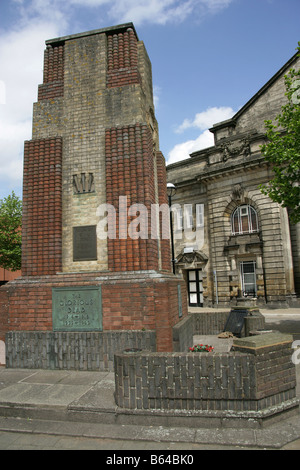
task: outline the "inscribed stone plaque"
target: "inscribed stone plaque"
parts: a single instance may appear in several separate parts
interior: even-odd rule
[[[96,230],[96,225],[86,226],[73,227],[73,261],[84,261],[97,260],[97,253]]]
[[[227,321],[224,330],[232,333],[235,335],[240,335],[244,325],[244,318],[248,315],[248,311],[243,309],[235,309],[230,311],[230,313],[227,319]]]
[[[102,303],[101,286],[85,286],[87,287],[65,288],[52,288],[52,305],[53,327],[53,331],[102,331]]]

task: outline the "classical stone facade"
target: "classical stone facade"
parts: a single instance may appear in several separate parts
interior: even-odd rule
[[[36,344],[51,344],[58,355],[58,332],[72,332],[64,337],[64,348],[75,355],[76,344],[87,344],[85,354],[94,355],[94,342],[91,338],[91,332],[96,332],[97,340],[101,342],[101,332],[115,332],[104,337],[110,340],[111,355],[116,343],[126,347],[123,331],[139,331],[141,335],[154,334],[157,351],[172,351],[172,328],[187,312],[185,285],[181,278],[173,275],[171,271],[169,239],[164,239],[159,232],[162,217],[157,213],[155,237],[152,232],[152,224],[146,224],[146,233],[141,234],[137,220],[141,205],[150,215],[152,205],[167,204],[166,172],[164,158],[159,149],[158,127],[154,112],[151,65],[144,44],[139,39],[132,23],[46,41],[43,84],[38,88],[38,101],[34,103],[32,140],[25,142],[24,161],[22,245],[22,277],[4,286],[0,292],[0,339],[4,340],[6,332],[34,332],[30,339],[36,354]],[[133,347],[139,340],[139,334],[132,334],[129,346]],[[120,344],[116,339],[118,332],[123,339]],[[58,357],[51,364],[59,364]]]
[[[176,270],[184,275],[188,288],[190,306],[209,306],[234,305],[247,298],[252,305],[255,301],[260,305],[267,303],[274,306],[287,305],[297,305],[296,296],[300,294],[300,224],[294,225],[290,223],[287,210],[275,203],[261,193],[258,185],[267,183],[272,176],[272,170],[261,154],[260,147],[265,141],[265,130],[264,119],[275,119],[286,99],[285,92],[284,75],[292,68],[299,69],[300,60],[296,53],[268,82],[255,96],[240,109],[232,119],[214,125],[210,130],[214,134],[215,146],[191,154],[190,158],[168,166],[167,171],[168,181],[176,185],[177,191],[172,200],[174,206],[178,203],[178,209],[174,210],[175,220],[175,246]]]

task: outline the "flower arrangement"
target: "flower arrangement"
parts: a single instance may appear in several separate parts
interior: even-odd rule
[[[194,345],[193,347],[189,348],[189,351],[192,352],[211,352],[214,348],[213,346],[209,345],[197,344],[199,345]]]

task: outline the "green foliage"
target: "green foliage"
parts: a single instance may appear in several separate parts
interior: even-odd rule
[[[21,233],[22,211],[22,201],[12,191],[12,194],[0,201],[0,267],[14,271],[21,269]]]
[[[296,71],[292,68],[285,77],[286,93],[288,103],[281,108],[281,112],[275,119],[277,123],[275,124],[270,120],[265,121],[266,129],[266,135],[268,142],[261,147],[262,153],[267,161],[271,162],[274,176],[267,185],[260,185],[261,191],[266,194],[274,201],[289,209],[290,218],[293,223],[300,222],[300,70]],[[298,49],[300,53],[300,41]]]

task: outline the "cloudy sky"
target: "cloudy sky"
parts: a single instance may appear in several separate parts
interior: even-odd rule
[[[22,173],[24,140],[31,140],[32,105],[37,99],[37,87],[42,81],[43,53],[47,39],[133,21],[140,39],[144,41],[152,64],[156,111],[160,134],[160,146],[168,164],[188,157],[191,152],[213,145],[212,135],[208,129],[215,123],[229,118],[263,86],[295,52],[300,36],[300,0],[0,0],[0,199],[15,191],[18,196],[22,197]]]

